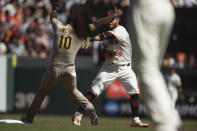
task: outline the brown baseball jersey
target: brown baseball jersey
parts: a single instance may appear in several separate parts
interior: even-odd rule
[[[70,24],[64,25],[57,19],[55,18],[54,17],[51,21],[53,29],[54,35],[53,47],[52,51],[51,62],[51,69],[54,75],[57,77],[63,73],[65,72],[69,72],[69,73],[73,72],[74,69],[75,71],[75,65],[74,67],[75,62],[75,58],[77,53],[80,48],[83,41],[77,37],[72,26]]]
[[[81,46],[84,42],[76,36],[74,30],[71,25],[68,24],[65,26],[58,20],[54,17],[51,21],[53,29],[54,35],[53,47],[51,59],[51,65],[43,77],[41,85],[40,91],[45,93],[46,94],[54,87],[57,82],[57,81],[61,80],[64,84],[65,87],[67,91],[72,97],[75,101],[79,103],[84,109],[91,109],[95,108],[93,106],[83,95],[77,88],[77,84],[75,66],[75,58],[77,53]]]

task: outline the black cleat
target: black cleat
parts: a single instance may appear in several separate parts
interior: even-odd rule
[[[31,118],[26,117],[28,116],[22,116],[21,119],[21,121],[25,123],[26,124],[32,124],[33,123],[33,119]]]

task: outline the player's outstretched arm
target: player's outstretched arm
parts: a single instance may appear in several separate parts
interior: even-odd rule
[[[111,33],[107,31],[107,32],[102,33],[98,35],[97,35],[90,39],[92,41],[102,41],[107,39],[111,39],[114,38],[113,34],[111,34]]]
[[[51,22],[54,18],[57,19],[57,11],[56,10],[52,10],[50,17]]]
[[[60,28],[64,25],[57,19],[58,15],[56,10],[52,10],[50,17],[51,23],[54,29],[59,28]]]
[[[92,24],[90,24],[90,28],[92,32],[96,32],[97,30],[97,29],[101,28],[101,27],[106,25],[110,23],[110,22],[114,20],[114,18],[118,17],[122,15],[122,10],[119,9],[117,10],[112,14],[109,16],[104,17],[99,19],[95,22]]]
[[[56,2],[52,4],[52,11],[50,17],[51,22],[52,20],[52,19],[56,18],[57,20],[58,14],[57,12],[61,9],[60,8],[57,2]]]

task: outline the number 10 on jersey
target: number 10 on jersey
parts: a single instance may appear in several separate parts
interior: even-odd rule
[[[60,40],[59,47],[59,48],[63,48],[68,49],[71,47],[72,39],[72,37],[68,36],[66,36],[66,37],[62,35]]]

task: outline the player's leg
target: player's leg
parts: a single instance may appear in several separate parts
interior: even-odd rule
[[[130,96],[130,104],[132,112],[132,121],[131,126],[134,127],[147,127],[150,125],[145,123],[144,123],[140,120],[139,116],[138,112],[139,114],[140,99],[139,90],[136,76],[134,72],[132,71],[130,66],[128,67],[122,67],[121,71],[118,73],[120,74],[118,78],[118,79],[126,90]],[[127,69],[124,69],[125,68]]]
[[[97,97],[116,79],[116,76],[114,72],[113,68],[109,67],[111,66],[105,63],[94,80],[92,84],[91,88],[85,96],[90,102],[94,102],[92,101]],[[78,111],[75,112],[73,116],[73,120],[72,120],[74,125],[80,125],[80,122],[82,118],[83,114],[83,112],[84,112],[82,107],[80,107]]]
[[[80,126],[81,125],[81,121],[84,114],[84,109],[81,105],[78,110],[78,111],[75,112],[72,117],[72,123],[75,125]],[[96,97],[90,90],[88,93],[87,92],[85,96],[92,104],[93,101]]]
[[[156,131],[176,131],[179,124],[180,119],[178,115],[174,111],[174,107],[172,107],[171,100],[162,74],[160,71],[160,62],[161,56],[160,52],[165,52],[160,48],[165,46],[160,44],[161,40],[160,35],[164,35],[161,37],[165,37],[163,29],[171,30],[171,24],[174,18],[173,16],[174,14],[173,10],[169,2],[165,0],[161,1],[161,0],[156,1],[146,0],[148,1],[142,0],[138,0],[133,7],[133,12],[135,28],[135,33],[137,37],[137,43],[133,45],[135,45],[136,56],[138,56],[137,61],[137,66],[143,88],[146,104],[150,111],[150,115],[156,124]],[[166,45],[168,41],[165,41]]]
[[[66,88],[67,92],[71,95],[73,100],[74,100],[82,106],[85,111],[86,111],[90,118],[92,126],[93,125],[97,125],[97,118],[98,120],[97,116],[96,111],[94,107],[91,102],[89,102],[87,98],[77,89],[76,75],[75,71],[74,73],[65,73],[62,79],[61,80],[63,81],[64,85]]]
[[[178,98],[178,92],[176,88],[177,87],[170,87],[169,90],[170,96],[172,100],[173,107],[176,107],[176,102]]]
[[[53,88],[57,81],[55,78],[53,78],[49,72],[48,70],[44,75],[42,79],[41,86],[41,87],[34,98],[32,103],[28,109],[25,115],[26,116],[24,116],[21,118],[24,123],[32,123],[35,115],[39,109],[45,97],[52,88]]]

